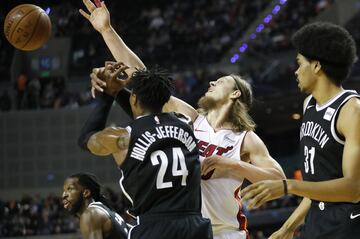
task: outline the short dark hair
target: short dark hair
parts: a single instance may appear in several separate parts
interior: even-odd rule
[[[347,30],[340,26],[326,22],[316,22],[307,25],[298,30],[292,37],[292,42],[298,52],[310,61],[315,60],[320,61],[322,69],[325,73],[335,84],[339,85],[349,76],[351,69],[357,58],[356,55],[356,45],[354,39]]]
[[[132,88],[132,92],[136,95],[142,107],[143,107],[154,112],[161,112],[164,105],[169,99],[171,95],[174,88],[172,79],[170,78],[168,73],[164,70],[159,68],[158,66],[153,69],[144,69],[135,71],[131,78],[130,84],[130,88]]]

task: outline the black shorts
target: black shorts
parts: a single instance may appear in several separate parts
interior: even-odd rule
[[[301,233],[301,239],[360,239],[360,204],[342,203],[334,203],[312,202],[311,207],[306,217],[305,221],[305,225]]]
[[[210,220],[202,217],[200,213],[182,213],[180,214],[162,214],[150,215],[142,216],[138,217],[138,225],[134,226],[129,232],[129,237],[127,238],[134,239],[212,239],[213,237],[211,225]]]

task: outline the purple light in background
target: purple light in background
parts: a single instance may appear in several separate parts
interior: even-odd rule
[[[256,34],[254,33],[253,32],[250,36],[250,39],[253,40],[256,38]]]
[[[48,16],[51,11],[51,8],[49,7],[47,7],[45,11],[45,12]]]
[[[243,49],[247,49],[248,48],[248,44],[244,43],[242,46],[245,48]]]
[[[271,14],[267,15],[268,16],[264,19],[264,23],[269,23],[271,21],[272,17],[272,15]]]
[[[256,29],[257,32],[261,32],[264,28],[264,24],[259,24],[259,25]]]
[[[238,54],[234,54],[232,58],[231,56],[231,60],[230,58],[231,63],[235,63],[239,57],[239,55]]]
[[[239,50],[241,53],[245,52],[246,49],[242,46],[239,48]]]
[[[272,12],[274,15],[278,13],[280,11],[281,7],[278,5],[276,5],[272,11]]]
[[[288,1],[286,0],[281,0],[278,2],[282,5],[283,5]]]

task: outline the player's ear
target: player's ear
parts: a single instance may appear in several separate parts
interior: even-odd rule
[[[82,194],[84,198],[88,198],[91,197],[91,191],[88,189],[84,189],[83,193]]]
[[[321,63],[318,61],[314,61],[313,64],[313,69],[314,73],[318,73],[321,69]]]
[[[239,98],[240,98],[241,94],[241,91],[240,90],[236,90],[231,93],[230,98],[235,100]]]

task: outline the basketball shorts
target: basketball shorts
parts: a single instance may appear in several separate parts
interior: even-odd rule
[[[210,220],[202,217],[200,213],[187,213],[169,214],[155,214],[139,216],[137,219],[137,225],[132,228],[129,232],[128,239],[187,239],[212,239],[213,237],[211,225]]]
[[[301,232],[301,239],[360,239],[360,204],[342,203],[332,203],[316,202],[312,202],[311,207],[307,215],[305,220],[305,224]]]
[[[227,231],[216,234],[214,234],[214,239],[247,239],[248,237],[248,236],[247,232],[243,230],[241,231],[237,230],[239,231]]]

